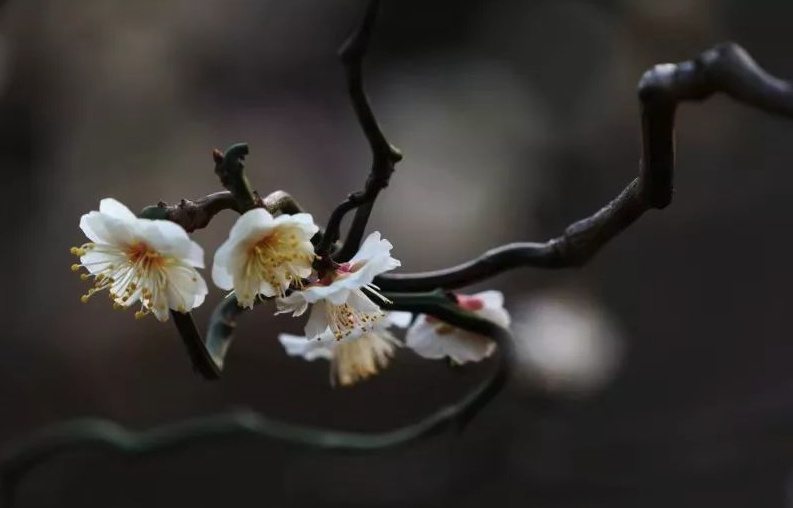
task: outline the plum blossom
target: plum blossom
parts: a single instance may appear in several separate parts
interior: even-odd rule
[[[203,250],[196,242],[192,241],[182,227],[170,221],[138,218],[124,205],[112,198],[101,199],[99,211],[91,211],[81,217],[80,227],[91,242],[71,249],[71,253],[80,257],[80,263],[72,265],[72,271],[79,271],[84,267],[88,273],[81,274],[81,279],[94,281],[93,287],[80,299],[85,303],[92,295],[107,289],[115,308],[127,308],[140,301],[140,308],[135,314],[138,319],[152,312],[159,321],[168,321],[168,308],[181,312],[187,312],[203,303],[207,290],[206,283],[196,269],[204,267]]]
[[[285,296],[288,289],[294,285],[301,286],[303,280],[312,273],[312,266],[315,256],[311,238],[319,229],[310,214],[304,213],[274,217],[262,208],[254,208],[240,216],[232,228],[229,237],[216,252],[212,270],[212,279],[220,289],[233,290],[241,307],[252,308],[257,297]]]
[[[496,350],[496,344],[490,338],[452,326],[433,317],[420,314],[407,332],[405,339],[406,345],[420,356],[430,359],[439,359],[447,357],[457,364],[480,361],[490,356]],[[464,309],[506,328],[510,323],[510,315],[503,307],[504,297],[500,291],[491,290],[469,295],[456,295],[458,305]]]
[[[319,280],[306,286],[302,290],[293,292],[288,296],[277,300],[278,313],[290,313],[294,316],[300,316],[312,305],[310,315],[305,327],[305,335],[312,339],[316,339],[328,329],[333,337],[338,340],[351,336],[354,331],[370,329],[386,314],[380,310],[379,305],[370,299],[363,289],[382,301],[386,300],[372,283],[375,276],[400,266],[400,262],[389,255],[393,245],[382,238],[379,232],[374,232],[367,237],[356,254],[346,263],[336,266],[332,272],[326,274]]]
[[[316,339],[309,339],[305,337],[288,334],[279,334],[279,340],[289,356],[298,356],[310,361],[320,358],[330,360],[330,385],[351,386],[372,376],[387,367],[397,348],[403,344],[388,330],[389,326],[408,327],[412,314],[403,312],[388,312],[384,319],[378,321],[374,328],[369,330],[360,330],[341,340],[337,340],[329,328]]]

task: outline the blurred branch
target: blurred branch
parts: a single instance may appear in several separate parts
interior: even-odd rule
[[[401,153],[387,141],[375,117],[364,89],[362,68],[363,60],[369,45],[375,20],[380,6],[380,0],[369,0],[361,22],[344,44],[340,47],[339,56],[344,66],[349,93],[356,116],[370,146],[373,157],[371,169],[363,190],[351,194],[332,212],[323,235],[316,248],[316,252],[326,263],[334,243],[339,239],[341,222],[346,214],[353,209],[357,210],[347,236],[343,244],[333,257],[337,262],[346,262],[356,252],[359,246],[375,200],[380,191],[387,186],[396,163],[402,159]]]
[[[542,243],[514,243],[491,250],[472,260],[454,267],[430,272],[380,275],[374,282],[385,291],[424,291],[436,288],[452,289],[472,284],[517,267],[567,268],[581,266],[591,259],[609,240],[626,229],[646,211],[652,208],[663,209],[671,202],[673,189],[675,111],[681,102],[705,100],[715,93],[722,92],[738,101],[770,113],[793,118],[793,91],[790,84],[768,74],[737,44],[725,43],[705,51],[694,59],[676,64],[657,65],[645,73],[639,82],[638,91],[641,107],[643,154],[638,178],[632,181],[619,196],[593,215],[569,226],[562,235]]]
[[[22,441],[8,446],[0,456],[0,483],[4,508],[11,506],[19,483],[25,475],[42,462],[57,454],[78,448],[91,447],[106,448],[124,455],[133,457],[158,454],[199,443],[236,436],[251,436],[331,451],[368,452],[397,447],[437,434],[450,427],[461,428],[502,388],[507,377],[512,340],[508,331],[455,305],[441,292],[413,295],[387,295],[393,300],[388,309],[427,313],[460,328],[492,337],[498,343],[500,350],[498,366],[493,373],[457,402],[443,406],[416,423],[381,433],[353,433],[301,426],[272,419],[252,411],[239,411],[193,419],[140,432],[130,430],[117,423],[101,419],[83,419],[54,425],[43,429]]]

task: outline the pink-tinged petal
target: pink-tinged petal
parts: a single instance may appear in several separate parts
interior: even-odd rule
[[[102,213],[119,220],[129,222],[133,222],[137,220],[136,215],[127,207],[118,201],[112,198],[105,198],[100,201],[100,206],[99,211]]]
[[[319,304],[317,305],[313,305],[310,312],[308,321],[306,322],[305,329],[306,336],[310,339],[315,339],[323,334],[330,324],[328,320],[327,313],[325,306],[327,304]]]

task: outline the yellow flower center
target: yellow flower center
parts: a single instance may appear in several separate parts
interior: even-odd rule
[[[289,286],[294,284],[302,288],[302,281],[299,271],[300,267],[310,266],[315,257],[313,250],[302,248],[298,236],[287,228],[276,228],[249,248],[245,270],[245,277],[256,277],[268,283],[284,297]]]

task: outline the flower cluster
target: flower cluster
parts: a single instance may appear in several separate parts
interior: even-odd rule
[[[323,358],[331,361],[331,384],[347,386],[370,377],[386,367],[399,347],[406,346],[422,357],[433,359],[448,358],[456,364],[479,361],[492,354],[496,345],[488,338],[456,328],[429,316],[381,310],[381,303],[390,303],[373,284],[375,277],[400,266],[400,262],[391,256],[392,244],[375,231],[364,240],[358,252],[347,263],[326,263],[320,273],[315,268],[317,257],[311,239],[320,231],[309,213],[273,216],[263,208],[254,208],[240,216],[215,254],[211,273],[214,284],[234,296],[241,307],[252,308],[257,301],[275,298],[277,312],[300,316],[309,310],[303,336],[283,334],[278,337],[288,354],[310,360]],[[139,307],[135,314],[138,319],[152,313],[160,321],[168,320],[169,312],[186,313],[202,304],[207,293],[207,285],[197,269],[204,268],[203,249],[177,224],[169,221],[139,218],[115,199],[103,199],[98,210],[82,215],[80,227],[91,242],[72,248],[72,253],[80,258],[80,263],[71,266],[74,271],[86,270],[80,278],[93,283],[82,299],[86,303],[96,293],[107,290],[115,308]],[[502,326],[509,326],[509,316],[503,307],[503,296],[495,290],[471,295],[457,295],[457,305]],[[393,335],[391,328],[406,329],[404,343]]]

